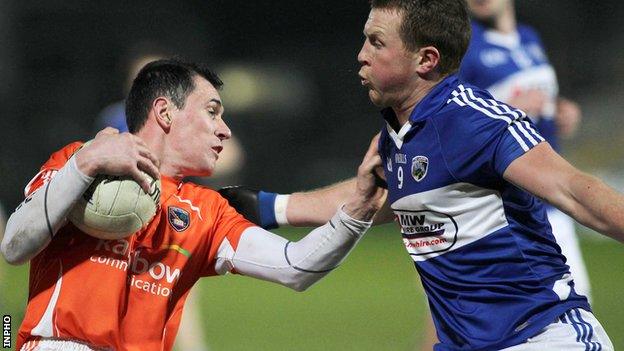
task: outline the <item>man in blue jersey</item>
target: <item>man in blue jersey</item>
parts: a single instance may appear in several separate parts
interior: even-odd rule
[[[470,26],[464,0],[372,0],[370,13],[364,28],[365,41],[358,57],[360,78],[374,104],[381,107],[386,124],[382,129],[378,144],[388,189],[387,210],[378,213],[376,220],[380,223],[396,220],[400,227],[403,242],[419,273],[428,298],[439,340],[435,350],[612,350],[613,346],[601,325],[594,317],[586,298],[575,291],[569,268],[552,234],[541,197],[591,228],[624,242],[624,197],[597,179],[577,170],[559,156],[537,131],[524,112],[495,100],[488,92],[458,80],[456,75],[470,38]],[[244,188],[223,189],[222,193],[251,218],[268,226],[277,224],[308,225],[321,222],[331,216],[331,211],[357,188],[353,179],[316,191],[283,195],[250,191]]]
[[[558,85],[554,69],[550,64],[539,36],[533,28],[516,22],[513,0],[468,0],[469,10],[473,18],[472,25],[472,36],[468,50],[462,62],[458,76],[462,80],[487,90],[496,99],[525,111],[535,123],[540,135],[546,139],[553,148],[558,151],[559,137],[570,136],[575,130],[580,118],[580,111],[576,104],[558,96]],[[554,207],[547,205],[547,212],[553,233],[566,258],[572,274],[577,292],[590,298],[590,286],[588,276],[578,243],[572,219]]]

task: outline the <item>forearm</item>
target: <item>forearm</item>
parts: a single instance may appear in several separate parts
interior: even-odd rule
[[[288,200],[286,211],[287,220],[290,225],[299,227],[302,226],[316,226],[324,224],[335,214],[337,209],[354,193],[356,185],[356,177],[348,180],[323,188],[307,192],[300,192],[291,194]]]
[[[73,157],[53,178],[25,200],[10,217],[7,223],[4,237],[1,244],[1,251],[7,261],[12,264],[21,264],[31,259],[47,246],[56,232],[60,229],[65,222],[65,218],[77,200],[92,183],[93,178],[84,175],[77,167]]]
[[[577,172],[570,181],[570,193],[569,200],[563,205],[561,209],[573,217],[582,224],[622,242],[624,242],[624,196],[598,179],[585,173]]]
[[[357,221],[340,210],[324,225],[315,229],[298,242],[290,242],[281,237],[256,227],[249,228],[242,235],[236,251],[228,254],[226,249],[223,254],[217,261],[217,271],[222,274],[226,271],[235,270],[241,274],[281,284],[298,291],[303,291],[337,267],[357,243],[370,226],[370,222]]]

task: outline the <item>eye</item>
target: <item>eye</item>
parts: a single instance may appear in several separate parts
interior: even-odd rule
[[[383,45],[383,44],[376,35],[372,35],[367,38],[370,44],[374,47],[378,49],[384,46]]]
[[[209,114],[212,119],[216,119],[217,115],[217,112],[215,108],[211,107],[210,106],[207,110]]]

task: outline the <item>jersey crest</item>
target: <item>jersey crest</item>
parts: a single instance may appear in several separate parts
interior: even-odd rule
[[[181,232],[185,230],[189,227],[190,223],[190,217],[189,212],[185,210],[178,207],[170,206],[168,209],[168,220],[170,224],[176,232]]]
[[[427,174],[429,163],[429,159],[425,156],[417,156],[412,159],[411,173],[415,181],[419,182],[424,179]]]

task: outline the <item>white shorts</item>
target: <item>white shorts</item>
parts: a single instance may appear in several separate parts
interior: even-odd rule
[[[613,351],[614,347],[604,329],[592,313],[579,308],[574,308],[561,315],[557,320],[543,329],[540,333],[533,337],[528,339],[525,343],[506,348],[500,351],[553,351],[557,350],[574,351]]]
[[[578,294],[586,296],[591,303],[591,292],[589,278],[575,232],[575,228],[573,219],[557,209],[552,207],[548,209],[547,214],[552,227],[553,234],[558,244],[561,248],[563,254],[567,259],[566,264],[570,267],[570,271],[575,285],[575,290]]]

